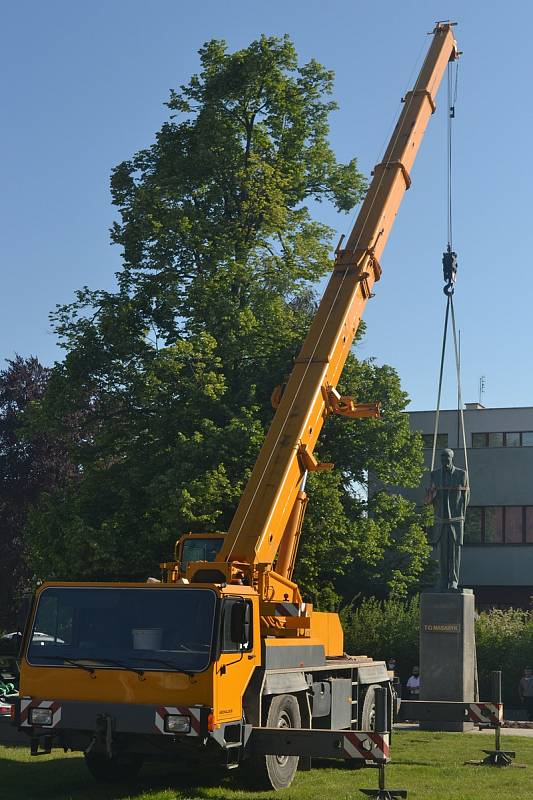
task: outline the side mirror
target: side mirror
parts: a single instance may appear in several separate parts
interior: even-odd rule
[[[17,613],[17,630],[21,635],[24,633],[29,616],[31,612],[34,598],[34,595],[25,595],[21,597]]]
[[[237,602],[232,604],[231,613],[231,640],[243,646],[248,645],[250,641],[251,629],[251,605],[246,602]]]

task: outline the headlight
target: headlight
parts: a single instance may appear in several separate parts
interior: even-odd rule
[[[50,726],[52,723],[52,710],[44,708],[32,708],[30,711],[29,718],[30,724],[37,725],[46,726]]]
[[[189,733],[191,728],[190,717],[182,715],[170,715],[165,716],[164,725],[165,731],[175,733]]]

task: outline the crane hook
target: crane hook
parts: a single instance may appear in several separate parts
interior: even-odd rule
[[[451,249],[451,245],[449,243],[446,251],[443,255],[442,261],[443,267],[443,276],[446,284],[443,289],[444,292],[448,297],[454,294],[454,285],[456,280],[457,266],[457,254]]]

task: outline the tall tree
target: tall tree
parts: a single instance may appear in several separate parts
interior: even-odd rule
[[[28,512],[42,492],[51,492],[68,477],[73,477],[74,473],[65,448],[60,443],[41,433],[26,435],[23,424],[23,413],[42,398],[46,388],[49,372],[35,357],[24,358],[17,356],[12,360],[8,360],[6,369],[0,371],[0,533],[1,555],[0,606],[0,629],[13,624],[18,597],[25,589],[31,574],[27,559],[24,531]]]
[[[313,284],[330,269],[331,230],[312,219],[307,202],[326,200],[345,212],[361,199],[366,185],[354,161],[338,164],[327,140],[333,76],[314,60],[300,67],[291,40],[264,36],[243,50],[229,54],[223,41],[210,41],[200,50],[201,72],[169,97],[171,116],[156,135],[154,144],[118,166],[111,176],[112,197],[121,218],[112,228],[112,240],[123,248],[124,260],[116,293],[81,289],[74,303],[58,308],[54,321],[66,351],[65,360],[54,368],[46,396],[33,423],[49,431],[59,428],[66,413],[80,412],[84,420],[84,434],[73,450],[83,476],[79,483],[43,500],[31,519],[34,565],[60,576],[71,574],[73,563],[79,577],[141,576],[154,569],[180,531],[226,528],[272,415],[269,399],[273,386],[281,381],[299,347],[314,310]],[[344,377],[347,387],[369,400],[386,398],[383,419],[374,425],[361,423],[341,429],[334,423],[327,427],[322,446],[333,453],[341,468],[334,478],[316,479],[311,486],[317,500],[310,510],[302,563],[310,564],[313,546],[325,537],[342,555],[331,579],[335,583],[355,557],[384,559],[386,549],[398,549],[393,538],[368,521],[368,506],[353,490],[369,468],[398,483],[417,480],[422,453],[400,412],[407,401],[392,370],[351,360]],[[311,592],[330,580],[329,573],[308,569],[301,576]],[[416,558],[406,564],[404,589],[418,572]]]

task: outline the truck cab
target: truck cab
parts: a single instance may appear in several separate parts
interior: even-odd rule
[[[126,753],[140,764],[144,756],[165,753],[174,754],[178,745],[181,754],[205,744],[208,738],[223,745],[227,724],[233,725],[233,735],[241,744],[243,715],[242,686],[246,686],[261,657],[257,594],[248,587],[222,587],[158,583],[144,584],[46,583],[38,590],[21,651],[21,677],[24,694],[16,703],[17,724],[31,736],[33,749],[55,745],[86,752],[89,768]]]
[[[327,630],[336,615],[313,612],[301,635],[263,636],[260,598],[254,586],[193,584],[178,579],[173,583],[45,583],[38,589],[21,648],[21,684],[24,691],[15,704],[15,723],[30,736],[32,754],[51,751],[52,747],[83,751],[89,771],[100,781],[131,777],[148,757],[178,760],[206,759],[232,769],[253,754],[253,732],[261,728],[287,727],[350,731],[372,726],[373,694],[376,685],[391,688],[385,665],[365,656],[347,657],[338,651],[338,630]],[[254,768],[264,787],[281,788],[291,783],[298,761],[296,755],[284,759],[266,754],[255,756]]]

